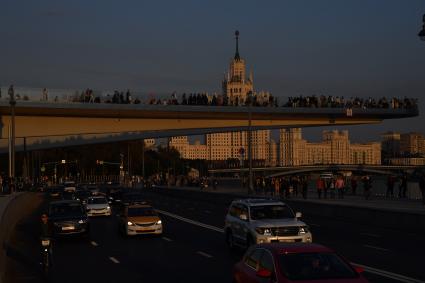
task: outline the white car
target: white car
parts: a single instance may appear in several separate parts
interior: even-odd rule
[[[87,199],[86,205],[87,215],[90,216],[110,216],[111,214],[111,208],[108,201],[106,197],[102,196],[92,196]]]

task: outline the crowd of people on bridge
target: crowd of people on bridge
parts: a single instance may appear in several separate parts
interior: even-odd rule
[[[280,103],[278,98],[269,93],[262,92],[250,94],[245,97],[236,96],[232,97],[220,94],[196,93],[183,93],[179,96],[175,91],[167,98],[160,98],[150,94],[143,100],[137,96],[134,100],[129,89],[122,91],[115,90],[112,94],[101,95],[96,95],[92,89],[88,88],[84,91],[78,92],[67,98],[67,102],[91,103],[136,104],[159,105],[186,105],[209,106],[240,106],[267,107],[306,108],[341,108],[350,109],[354,108],[371,109],[415,109],[419,106],[417,99],[409,98],[405,97],[401,98],[394,97],[390,98],[383,97],[378,99],[372,97],[366,98],[354,97],[346,98],[342,96],[323,95],[299,96],[291,96],[285,102]],[[41,94],[41,101],[49,101],[48,89],[44,88]],[[13,93],[13,85],[9,89],[9,93]],[[60,101],[56,95],[54,101]]]

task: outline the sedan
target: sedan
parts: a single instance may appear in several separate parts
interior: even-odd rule
[[[329,282],[350,283],[363,283],[368,282],[362,275],[363,270],[359,267],[353,266],[345,259],[330,249],[321,245],[298,243],[294,244],[282,243],[273,243],[269,244],[264,244],[254,245],[249,248],[241,261],[236,264],[233,271],[234,282],[242,283],[267,282],[277,282],[281,283],[300,282],[306,283],[310,282],[319,283]]]
[[[53,231],[54,235],[60,235],[79,234],[88,235],[90,226],[89,225],[89,221],[85,210],[80,201],[74,200],[64,200],[60,201],[54,201],[49,204],[49,221],[53,227]]]
[[[110,216],[111,214],[111,208],[107,199],[105,196],[94,196],[87,198],[86,206],[87,214],[89,216]]]

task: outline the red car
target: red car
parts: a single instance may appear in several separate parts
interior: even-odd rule
[[[330,249],[321,245],[298,243],[294,244],[282,243],[272,243],[270,244],[264,244],[254,245],[249,248],[241,261],[234,266],[233,275],[234,282],[239,283],[270,282],[288,283],[290,282],[305,283],[309,282],[320,283],[330,282],[347,283],[363,283],[368,282],[362,275],[363,270],[359,267],[353,266],[345,259]]]

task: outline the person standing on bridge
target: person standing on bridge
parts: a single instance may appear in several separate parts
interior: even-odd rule
[[[351,183],[352,195],[356,195],[357,185],[357,180],[356,176],[352,176],[351,181]]]
[[[387,179],[387,188],[386,195],[387,199],[388,197],[393,198],[394,196],[394,188],[395,180],[394,176],[390,174]]]
[[[43,88],[42,95],[42,100],[44,101],[48,101],[48,92],[46,88]]]

